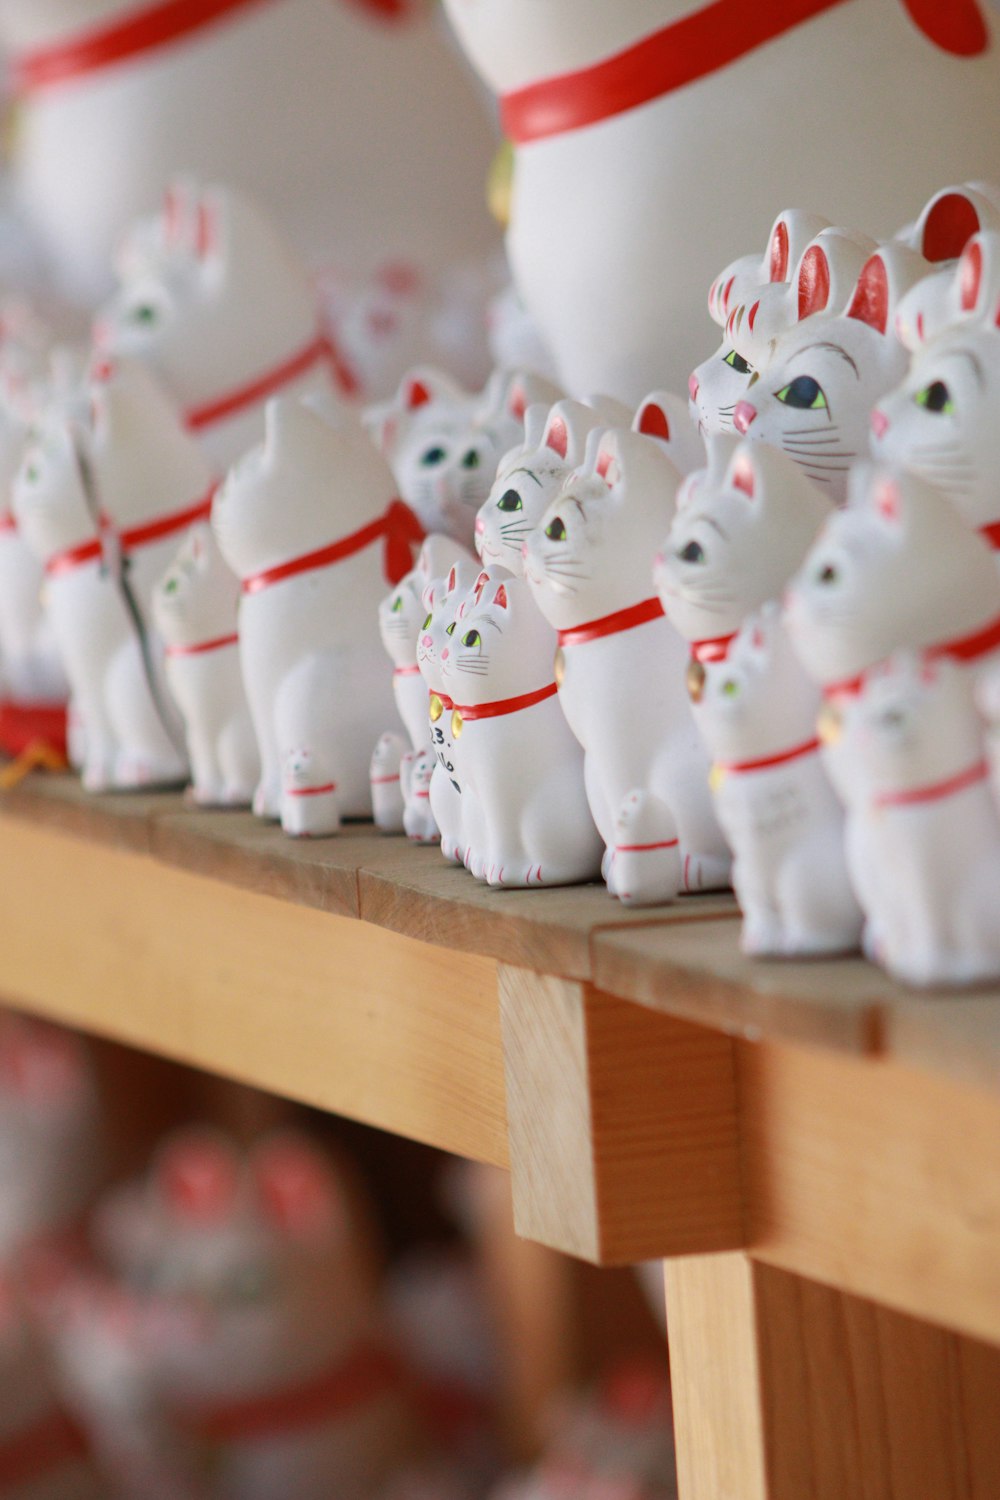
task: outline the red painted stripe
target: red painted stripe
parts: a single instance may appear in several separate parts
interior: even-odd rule
[[[18,93],[29,94],[63,84],[176,42],[253,6],[263,4],[266,0],[161,0],[161,3],[134,9],[120,19],[78,34],[60,42],[24,52],[12,61],[13,84]]]
[[[304,797],[330,794],[337,790],[337,784],[332,782],[314,787],[304,788],[294,788],[286,789],[286,795],[297,797]]]
[[[821,747],[818,737],[782,752],[760,758],[734,762],[716,762],[716,768],[727,774],[740,774],[762,770],[787,763],[815,752]]]
[[[659,598],[654,597],[596,620],[558,632],[559,645],[563,647],[582,644],[625,631],[664,616],[664,610]]]
[[[706,638],[702,640],[691,642],[691,659],[700,663],[721,661],[727,659],[729,646],[738,632],[734,632],[717,638]]]
[[[635,852],[644,852],[676,847],[679,843],[679,838],[646,844],[624,845],[616,845],[614,853]]]
[[[96,537],[87,542],[52,555],[47,561],[44,568],[45,575],[50,578],[60,576],[72,571],[85,564],[101,558],[103,554],[103,544],[101,538]]]
[[[712,3],[655,32],[625,50],[580,71],[544,79],[501,98],[501,122],[507,137],[518,146],[588,126],[641,106],[718,71],[818,15],[840,4],[845,0],[716,0]]]
[[[195,503],[178,512],[154,519],[119,533],[119,540],[123,551],[128,552],[170,536],[200,521],[209,519],[211,513],[212,503],[217,486],[213,485],[211,489]]]
[[[359,530],[333,543],[246,578],[242,583],[243,595],[254,595],[274,585],[305,572],[333,565],[384,539],[386,550],[384,570],[389,581],[398,582],[411,565],[411,546],[423,541],[423,530],[414,514],[402,501],[394,499],[383,515]]]
[[[358,381],[346,365],[329,336],[321,335],[284,361],[245,385],[234,389],[198,406],[190,408],[185,414],[186,425],[193,431],[198,431],[234,416],[265,401],[308,372],[323,360],[328,360],[342,394],[353,395],[358,391]]]
[[[420,676],[420,667],[415,664],[411,666],[400,667],[394,668],[394,677],[400,677]]]
[[[455,705],[455,711],[460,715],[463,722],[467,722],[504,716],[535,705],[556,695],[559,690],[554,682],[541,689],[522,695],[485,704],[467,706]]]
[[[885,792],[875,796],[873,804],[876,809],[920,805],[944,799],[960,792],[988,778],[991,771],[987,762],[984,758],[964,771],[943,781],[896,792]]]
[[[239,638],[237,632],[191,645],[168,645],[165,650],[167,658],[179,658],[209,653],[229,646],[238,644]]]
[[[400,776],[398,775],[375,777],[370,778],[370,785],[376,785],[392,784],[400,782]]]
[[[961,663],[975,660],[1000,646],[1000,616],[994,621],[977,631],[951,641],[930,647],[925,654],[931,660],[946,656]]]

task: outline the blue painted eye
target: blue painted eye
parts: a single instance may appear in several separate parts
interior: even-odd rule
[[[446,451],[440,444],[425,451],[421,456],[419,461],[421,466],[430,467],[439,465],[446,459],[447,455]]]
[[[481,636],[479,631],[475,629],[470,629],[462,639],[462,645],[472,648],[481,644]]]
[[[776,393],[776,399],[796,409],[827,409],[827,398],[821,387],[814,378],[804,375],[797,378]]]
[[[701,544],[691,539],[677,554],[679,560],[689,563],[697,564],[705,561],[705,554]]]

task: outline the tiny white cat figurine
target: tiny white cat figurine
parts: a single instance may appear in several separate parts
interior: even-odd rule
[[[672,521],[679,473],[657,441],[631,431],[592,432],[583,464],[568,480],[526,542],[525,575],[543,614],[559,635],[556,677],[566,718],[585,751],[586,786],[592,814],[607,847],[603,873],[611,892],[630,905],[671,901],[679,891],[722,887],[728,883],[729,854],[713,813],[707,784],[708,762],[684,688],[685,644],[664,617],[660,599],[650,595],[650,575],[656,544]]]
[[[473,62],[500,100],[502,127],[516,149],[507,247],[515,280],[549,347],[569,395],[600,388],[631,402],[659,382],[677,388],[701,357],[705,266],[718,267],[761,236],[761,203],[836,202],[838,217],[881,235],[910,215],[932,182],[962,175],[996,177],[1000,146],[994,118],[1000,71],[994,9],[983,0],[955,0],[945,7],[907,0],[873,0],[865,6],[818,0],[804,6],[694,5],[687,0],[446,0],[447,14]],[[909,132],[885,129],[885,120],[903,119],[920,98],[933,157],[915,149]],[[879,172],[860,170],[878,144]]]
[[[451,714],[454,706],[444,682],[441,654],[455,630],[459,605],[475,580],[489,581],[490,573],[460,558],[443,578],[433,580],[424,591],[423,601],[427,611],[417,642],[416,659],[428,696],[430,740],[436,762],[430,785],[430,809],[441,836],[441,850],[446,859],[464,863],[468,849],[464,836],[464,804],[459,763],[459,748],[452,733]]]
[[[867,454],[871,408],[883,394],[897,386],[907,370],[907,353],[894,335],[894,314],[900,295],[925,274],[929,265],[912,250],[893,244],[879,249],[862,268],[848,308],[842,315],[810,315],[779,336],[744,400],[738,402],[733,419],[738,432],[754,440],[770,442],[795,458],[810,479],[823,486],[834,501],[844,500],[851,463]]]
[[[709,439],[709,466],[687,478],[678,491],[676,516],[654,564],[654,581],[668,620],[687,642],[696,661],[724,657],[730,640],[750,613],[780,595],[787,581],[801,564],[832,509],[827,496],[808,480],[793,459],[768,444],[754,444],[718,435]]]
[[[208,461],[151,375],[139,363],[123,360],[102,363],[93,373],[90,426],[84,427],[68,412],[57,410],[44,418],[38,440],[30,445],[13,488],[13,505],[26,540],[45,564],[47,608],[86,731],[85,785],[92,790],[177,782],[186,778],[187,763],[181,724],[165,686],[162,643],[151,626],[152,592],[184,532],[210,512],[213,489]]]
[[[590,813],[583,778],[583,752],[564,719],[552,673],[557,634],[538,611],[525,580],[512,578],[477,589],[459,608],[455,630],[441,650],[442,679],[452,703],[451,735],[460,745],[465,838],[471,852],[467,861],[474,874],[491,885],[524,887],[571,884],[598,878],[603,848]]]
[[[1000,467],[1000,281],[1000,233],[977,234],[968,245],[948,285],[956,290],[954,321],[928,343],[918,343],[907,376],[900,386],[883,397],[871,413],[871,448],[878,461],[905,468],[940,489],[950,499],[966,523],[979,531],[995,550],[1000,549],[1000,491],[996,480]]]
[[[260,775],[260,761],[239,663],[237,620],[240,591],[237,579],[224,562],[209,525],[194,525],[167,573],[161,579],[153,595],[153,618],[166,647],[166,680],[185,725],[195,801],[204,806],[250,806]]]
[[[168,194],[154,249],[128,256],[121,288],[94,321],[94,340],[99,351],[141,358],[154,370],[180,406],[190,429],[199,437],[219,473],[262,437],[265,404],[272,396],[351,392],[352,382],[327,335],[320,329],[316,296],[306,272],[279,229],[256,204],[234,189],[177,182]]]
[[[774,956],[815,956],[855,950],[861,938],[862,914],[849,881],[844,846],[844,814],[822,764],[816,722],[821,700],[820,689],[806,678],[781,625],[776,603],[747,618],[723,658],[708,657],[689,667],[688,682],[697,723],[713,757],[712,785],[718,817],[733,851],[733,885],[743,912],[742,949],[749,954]]]
[[[969,675],[948,659],[931,660],[902,651],[865,676],[857,698],[846,707],[843,719],[844,745],[857,774],[849,805],[849,850],[868,924],[866,948],[894,977],[914,986],[975,984],[1000,977],[1000,826],[983,739],[983,726],[973,702],[973,685]]]
[[[993,659],[1000,644],[1000,581],[989,545],[964,525],[947,498],[915,476],[862,464],[854,470],[848,506],[832,513],[786,593],[786,619],[791,639],[809,675],[833,698],[848,697],[856,690],[861,674],[899,648],[926,648],[934,657],[948,656],[978,671]]]
[[[392,694],[378,637],[377,606],[387,583],[404,575],[412,565],[413,516],[395,497],[392,475],[358,422],[341,415],[329,421],[301,401],[281,397],[267,406],[265,439],[233,467],[213,501],[212,520],[222,555],[242,583],[239,625],[241,667],[263,767],[253,806],[259,816],[279,819],[288,834],[332,835],[343,817],[370,817],[369,751],[379,732],[394,721]]]

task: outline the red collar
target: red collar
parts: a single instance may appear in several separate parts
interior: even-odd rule
[[[782,752],[758,758],[731,762],[716,762],[713,769],[726,775],[748,773],[766,769],[787,763],[815,752],[821,747],[818,737]]]
[[[340,391],[345,395],[355,394],[359,390],[357,379],[345,363],[329,335],[318,335],[307,345],[288,358],[245,385],[224,393],[210,401],[191,408],[185,414],[186,425],[194,432],[221,422],[261,403],[307,373],[323,360],[328,362]]]
[[[60,1467],[87,1458],[88,1448],[84,1436],[64,1414],[56,1409],[30,1427],[0,1444],[0,1491],[7,1493],[29,1486],[50,1475]]]
[[[191,645],[168,645],[165,649],[165,655],[169,658],[179,658],[208,653],[233,645],[238,644],[239,638],[237,632]]]
[[[384,573],[388,582],[396,584],[412,567],[411,544],[416,545],[424,540],[424,532],[415,515],[401,500],[394,499],[381,517],[338,541],[246,578],[242,584],[243,595],[253,595],[301,573],[333,565],[367,548],[383,538],[385,543]]]
[[[979,528],[980,533],[993,550],[1000,550],[1000,521],[998,521]]]
[[[193,504],[183,509],[124,530],[117,534],[123,552],[131,552],[143,546],[166,538],[198,522],[209,518],[217,485],[213,484],[209,491]]]
[[[429,709],[432,722],[436,722],[443,711],[451,711],[454,707],[453,701],[448,695],[429,689]],[[440,704],[440,710],[435,711],[438,704]]]
[[[505,135],[518,146],[594,124],[650,102],[721,69],[844,0],[717,0],[648,36],[627,49],[582,70],[545,79],[501,97],[501,118]]]
[[[975,660],[1000,646],[1000,616],[987,625],[966,636],[928,648],[925,654],[930,661],[945,656],[959,662],[967,662]]]
[[[319,1426],[369,1403],[399,1386],[402,1373],[397,1361],[387,1350],[363,1344],[355,1349],[344,1362],[292,1388],[276,1393],[235,1400],[182,1416],[184,1426],[203,1441],[216,1444],[283,1435]]]
[[[29,94],[62,84],[180,40],[262,0],[161,0],[153,4],[128,11],[123,17],[53,44],[26,51],[13,59],[13,80],[16,93]]]
[[[716,638],[707,638],[691,642],[691,659],[700,663],[724,661],[728,656],[728,648],[739,632],[733,632]]]
[[[654,597],[596,620],[558,632],[558,642],[561,647],[582,644],[634,628],[664,616],[664,610],[659,598]]]
[[[50,578],[64,575],[92,561],[102,559],[104,555],[106,532],[99,536],[51,555],[44,565],[44,574]]]
[[[988,778],[991,771],[986,760],[982,759],[964,771],[942,781],[921,787],[906,789],[901,791],[880,793],[874,798],[873,805],[875,809],[920,805],[938,801],[960,792]]]
[[[414,664],[400,667],[395,667],[393,673],[394,677],[408,677],[420,675],[420,668],[415,662]]]
[[[537,704],[556,695],[559,690],[554,682],[541,689],[515,697],[484,704],[466,706],[454,705],[455,712],[461,717],[462,723],[508,715]]]

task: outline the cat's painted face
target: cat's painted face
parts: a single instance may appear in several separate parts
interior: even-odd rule
[[[423,597],[425,612],[417,637],[416,650],[416,662],[429,688],[437,692],[446,691],[443,685],[441,655],[455,633],[458,608],[464,596],[483,571],[471,563],[462,560],[455,563],[443,578],[433,580],[425,589]]]
[[[753,366],[725,339],[716,352],[696,368],[689,379],[690,406],[692,418],[703,438],[714,434],[735,432],[734,413],[738,402],[746,397],[750,378],[754,372]]]
[[[72,434],[66,424],[56,421],[43,425],[29,441],[12,486],[11,501],[20,531],[31,550],[43,558],[62,547],[67,547],[96,535],[97,522],[90,509]]]
[[[556,645],[556,634],[540,615],[525,580],[482,576],[460,605],[452,636],[443,652],[444,677],[450,694],[458,703],[474,703],[502,699],[547,686],[552,679],[552,666]]]
[[[944,336],[916,354],[904,383],[880,400],[871,416],[871,447],[876,458],[912,471],[949,495],[968,524],[978,528],[1000,521],[1000,490],[996,481],[1000,468],[1000,329],[968,327]]]
[[[599,477],[573,474],[544,513],[537,527],[526,539],[524,557],[524,576],[531,586],[542,612],[558,630],[586,616],[600,559],[614,520],[607,487]]]
[[[408,666],[414,663],[418,636],[428,612],[422,598],[423,580],[408,574],[379,605],[378,613],[380,636],[385,649],[396,667]]]
[[[716,639],[737,630],[751,610],[778,596],[789,576],[798,567],[828,513],[829,505],[792,462],[777,450],[744,442],[731,451],[727,443],[712,446],[713,468],[688,480],[679,492],[677,515],[654,563],[654,582],[669,619],[684,638],[695,642]]]
[[[209,639],[231,632],[235,627],[239,590],[238,582],[224,562],[209,526],[200,524],[191,529],[171,566],[155,588],[152,601],[155,623],[167,644],[189,644],[201,638]]]

